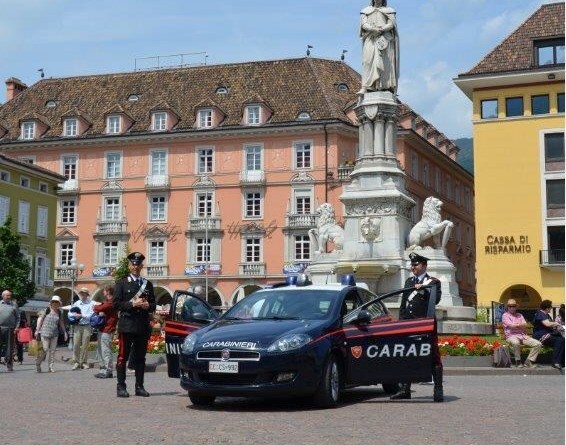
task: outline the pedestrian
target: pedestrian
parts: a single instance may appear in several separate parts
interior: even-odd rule
[[[116,328],[118,316],[118,312],[113,306],[113,298],[114,286],[108,285],[103,288],[103,293],[105,300],[102,304],[94,306],[94,312],[105,317],[105,324],[100,328],[99,335],[101,350],[102,368],[99,373],[94,376],[97,378],[113,378],[113,364],[112,339]]]
[[[79,321],[74,325],[73,332],[73,355],[74,361],[73,370],[88,369],[87,359],[90,340],[92,333],[92,328],[90,324],[90,318],[93,313],[94,302],[90,298],[89,290],[85,287],[82,287],[79,292],[79,300],[72,304],[70,311],[74,313],[74,318]],[[81,311],[74,312],[73,308],[79,309]]]
[[[114,291],[114,308],[119,311],[118,329],[119,349],[116,366],[117,378],[117,397],[129,397],[126,384],[126,364],[131,350],[134,349],[135,389],[135,395],[145,397],[151,395],[144,389],[145,358],[151,330],[150,322],[152,314],[156,308],[156,302],[152,283],[140,275],[145,257],[141,252],[132,252],[128,257],[130,274],[117,282]]]
[[[431,294],[429,288],[423,288],[423,286],[434,286],[436,293],[435,305],[439,303],[441,298],[441,284],[439,280],[431,276],[427,272],[428,258],[413,252],[409,256],[412,274],[406,281],[404,287],[412,289],[403,293],[400,306],[399,317],[400,320],[406,320],[426,317],[429,305],[429,301]],[[434,323],[434,329],[431,337],[432,347],[432,375],[434,383],[433,398],[434,402],[443,402],[443,368],[438,344],[437,323],[435,318]],[[399,391],[389,398],[394,400],[411,399],[411,383],[401,383]]]
[[[16,358],[20,365],[22,365],[23,361],[24,345],[28,343],[31,338],[29,338],[29,334],[32,334],[31,328],[28,327],[26,316],[20,312],[20,317],[19,332],[16,336]],[[28,339],[20,341],[20,337],[29,332],[28,336]]]
[[[19,330],[20,318],[20,312],[16,302],[12,299],[13,295],[12,291],[9,289],[5,289],[2,293],[2,299],[0,302],[0,349],[4,354],[6,366],[8,371],[13,371],[13,364],[14,340],[18,330]]]
[[[533,323],[533,337],[540,341],[544,345],[553,347],[552,366],[553,368],[560,369],[564,368],[565,362],[565,340],[558,330],[559,330],[561,325],[557,322],[553,321],[549,313],[552,308],[552,301],[545,299],[540,303],[540,310],[536,312]]]
[[[527,323],[522,314],[517,311],[517,301],[510,298],[507,302],[507,311],[503,314],[502,319],[505,337],[507,341],[512,347],[514,351],[514,356],[515,366],[520,367],[526,366],[532,368],[537,366],[535,363],[542,346],[541,342],[526,334]],[[529,354],[524,364],[521,361],[521,343],[531,348]]]
[[[54,365],[54,359],[60,331],[64,332],[64,337],[67,341],[67,335],[65,329],[61,307],[62,302],[60,296],[54,295],[51,299],[49,306],[38,320],[35,335],[36,339],[42,343],[43,351],[37,353],[36,362],[36,372],[42,373],[41,365],[47,354],[48,362],[48,369],[51,373],[55,372]]]

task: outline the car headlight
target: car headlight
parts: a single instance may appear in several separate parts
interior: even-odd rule
[[[197,338],[196,333],[193,332],[186,337],[181,347],[181,352],[185,354],[188,354],[193,352],[196,342]]]
[[[279,351],[284,352],[300,348],[305,345],[311,342],[312,338],[305,334],[291,334],[282,337],[275,341],[267,350],[269,352],[274,352]]]

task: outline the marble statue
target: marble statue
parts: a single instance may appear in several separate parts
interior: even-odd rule
[[[364,94],[369,91],[390,91],[395,94],[397,89],[399,70],[399,39],[397,31],[395,11],[387,5],[387,0],[372,0],[371,5],[361,10],[360,35],[362,42],[362,87],[358,94]]]
[[[315,214],[318,215],[317,227],[308,231],[310,241],[317,254],[325,253],[327,241],[332,241],[335,246],[335,251],[342,251],[344,242],[344,229],[336,223],[335,215],[335,211],[332,205],[328,203],[324,203],[316,210]]]
[[[409,234],[409,250],[413,250],[420,247],[424,247],[424,241],[429,238],[433,238],[433,242],[434,248],[445,250],[452,230],[454,226],[453,222],[446,220],[442,221],[440,212],[443,204],[441,200],[431,196],[424,201],[421,220],[412,228]]]

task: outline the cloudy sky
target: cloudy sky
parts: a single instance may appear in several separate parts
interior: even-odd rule
[[[212,64],[297,57],[304,56],[307,45],[313,45],[312,56],[338,60],[344,48],[347,62],[359,72],[361,68],[361,45],[358,36],[359,11],[370,1],[354,0],[234,0],[226,1],[168,0],[18,0],[0,0],[0,80],[16,77],[29,85],[39,80],[38,69],[43,67],[46,77],[62,77],[103,73],[133,71],[135,66],[146,68],[156,65],[156,60],[142,58],[185,53],[207,53],[183,57],[183,62]],[[471,103],[453,84],[452,79],[460,73],[466,72],[539,7],[549,0],[390,0],[388,5],[396,10],[401,44],[400,98],[450,138],[471,137]],[[161,64],[178,64],[182,60],[177,57],[162,57]],[[5,101],[5,94],[0,93],[0,102]]]

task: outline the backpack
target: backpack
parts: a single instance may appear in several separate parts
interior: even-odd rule
[[[79,321],[76,317],[75,319],[75,314],[80,314],[81,312],[80,308],[76,307],[71,307],[70,311],[69,309],[68,318],[69,322],[71,325],[78,324]]]
[[[511,368],[511,356],[507,345],[500,345],[494,349],[493,358],[493,366],[497,368]]]
[[[102,328],[105,324],[106,320],[106,316],[96,313],[94,313],[90,318],[90,325],[94,328]]]

